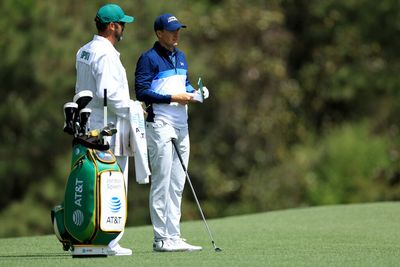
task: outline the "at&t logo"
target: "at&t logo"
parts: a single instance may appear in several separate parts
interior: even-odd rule
[[[109,202],[109,206],[110,210],[114,213],[116,213],[120,211],[122,205],[121,200],[117,197],[112,197]]]
[[[73,221],[75,225],[80,226],[82,225],[84,218],[83,212],[80,210],[75,210],[73,213]]]

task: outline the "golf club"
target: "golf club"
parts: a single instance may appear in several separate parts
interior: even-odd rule
[[[79,111],[87,106],[89,102],[93,99],[93,93],[89,90],[84,90],[82,91],[81,91],[74,96],[73,101],[74,102],[78,104],[78,111]]]
[[[103,104],[103,123],[104,121],[103,126],[106,127],[107,125],[107,118],[108,114],[107,111],[108,113],[107,104],[107,90],[105,87],[103,97],[104,98],[103,101],[104,101]],[[107,142],[106,135],[104,135],[102,136],[103,140],[103,144],[106,144]]]
[[[82,135],[82,131],[83,127],[82,127],[80,119],[81,119],[81,115],[83,115],[82,119],[86,116],[90,116],[90,111],[88,114],[87,111],[89,110],[85,110],[83,114],[80,113],[88,104],[92,99],[93,97],[93,93],[89,90],[83,90],[74,95],[73,100],[73,102],[77,104],[76,105],[74,120],[73,119],[72,127],[68,127],[73,129],[72,130],[72,134],[76,137]],[[64,113],[65,111],[65,106],[64,108]],[[69,130],[68,128],[66,129]]]
[[[80,135],[85,135],[89,129],[89,118],[91,113],[91,109],[89,108],[84,108],[79,111],[80,118],[80,127],[79,131]]]
[[[207,230],[213,246],[215,252],[220,252],[223,250],[216,246],[209,227],[207,223],[203,212],[199,202],[193,186],[189,177],[189,175],[177,146],[176,141],[176,139],[172,138],[172,143],[174,147],[181,164],[186,176],[186,178],[190,186],[194,197],[198,207],[203,220]]]
[[[103,139],[103,137],[115,135],[113,134],[117,133],[117,130],[112,122],[111,122],[106,125],[108,126],[103,127],[103,128],[100,133],[100,139]]]
[[[66,102],[64,106],[64,117],[65,119],[63,131],[69,134],[73,135],[75,132],[74,122],[75,120],[75,116],[77,116],[78,106],[78,104],[74,102]]]

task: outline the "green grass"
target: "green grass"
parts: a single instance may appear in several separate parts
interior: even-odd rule
[[[219,253],[214,252],[202,221],[182,223],[182,234],[192,243],[203,246],[204,250],[200,252],[156,253],[152,252],[152,230],[150,226],[130,228],[127,229],[121,244],[134,250],[134,254],[129,257],[118,257],[74,259],[66,252],[62,251],[61,246],[54,235],[46,236],[0,239],[0,266],[33,266],[37,267],[86,266],[208,266],[361,266],[399,266],[400,254],[400,203],[387,202],[366,204],[329,206],[279,211],[217,219],[208,221],[217,245],[224,250]]]

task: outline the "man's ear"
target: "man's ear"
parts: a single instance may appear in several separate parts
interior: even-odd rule
[[[156,30],[155,33],[158,38],[160,38],[162,33],[162,31],[160,30]]]
[[[108,28],[112,30],[115,30],[117,26],[115,24],[117,23],[111,22],[108,24]]]

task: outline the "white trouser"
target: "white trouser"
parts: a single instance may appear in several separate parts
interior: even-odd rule
[[[181,164],[171,141],[172,137],[176,139],[176,143],[186,167],[188,164],[190,148],[189,136],[187,127],[179,129],[173,127],[163,122],[156,122],[154,123],[146,123],[146,133],[149,157],[152,175],[149,201],[151,221],[152,221],[155,240],[166,239],[170,239],[180,238],[181,199],[185,183],[185,174]]]
[[[125,182],[126,194],[127,197],[128,189],[128,165],[129,161],[127,156],[116,156],[117,162],[119,165],[122,171],[124,178]],[[124,233],[124,231],[122,231],[115,239],[111,240],[109,244],[108,245],[111,249],[116,246],[122,237]]]

